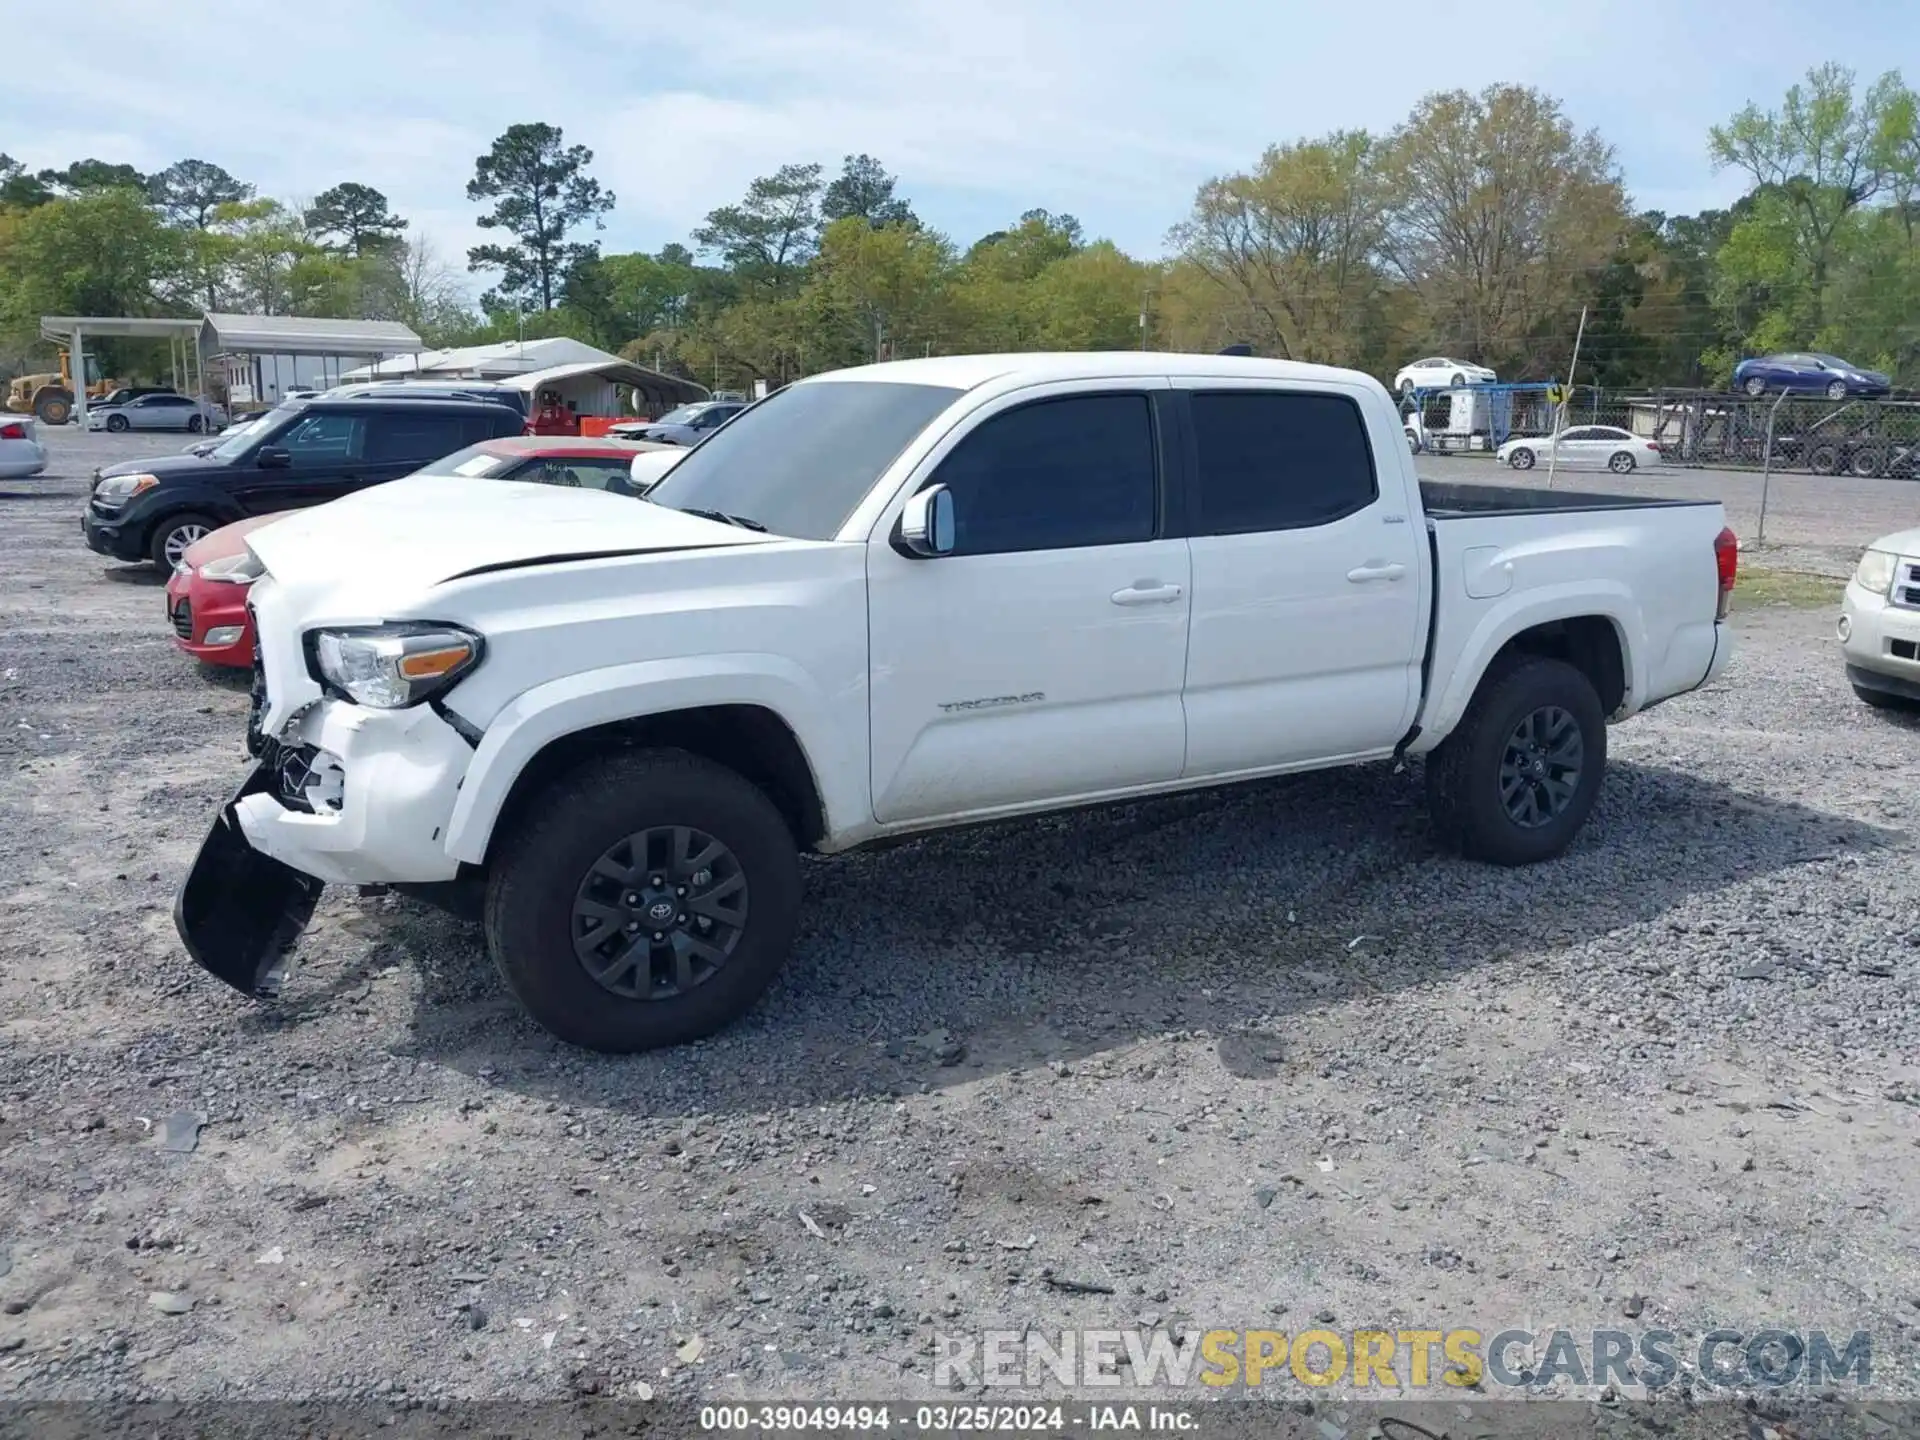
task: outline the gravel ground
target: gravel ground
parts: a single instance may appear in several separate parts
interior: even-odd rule
[[[86,553],[76,519],[90,466],[151,443],[53,432],[56,470],[0,504],[9,553],[0,591],[0,1398],[371,1396],[394,1402],[616,1394],[822,1398],[931,1394],[930,1336],[991,1326],[1594,1326],[1871,1331],[1881,1393],[1915,1393],[1920,1022],[1910,1001],[1920,955],[1920,727],[1859,707],[1841,679],[1826,610],[1775,606],[1739,613],[1740,653],[1721,682],[1614,730],[1612,774],[1587,834],[1563,862],[1506,873],[1440,856],[1428,840],[1417,775],[1372,768],[959,835],[814,865],[797,957],[749,1018],[703,1045],[621,1061],[561,1049],[519,1016],[487,966],[477,931],[409,901],[328,891],[279,1006],[243,1001],[194,968],[172,934],[170,899],[215,808],[242,773],[243,688],[200,672],[169,644],[157,579]],[[1913,489],[1821,481],[1860,513],[1833,518],[1804,479],[1775,482],[1782,535],[1840,552],[1896,525]]]

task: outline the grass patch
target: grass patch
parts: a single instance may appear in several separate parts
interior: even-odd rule
[[[1846,581],[1830,576],[1780,569],[1742,567],[1733,594],[1732,608],[1735,612],[1782,604],[1796,608],[1817,608],[1838,607]]]

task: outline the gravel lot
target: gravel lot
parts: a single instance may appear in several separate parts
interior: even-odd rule
[[[1414,774],[1374,768],[966,834],[811,866],[804,936],[783,981],[749,1019],[702,1046],[621,1061],[562,1050],[521,1018],[488,968],[477,931],[412,902],[329,890],[279,1006],[248,1003],[194,968],[172,933],[171,897],[214,810],[243,772],[241,684],[204,675],[169,643],[157,578],[89,555],[76,521],[89,469],[155,442],[53,431],[54,470],[0,505],[0,1024],[0,1397],[561,1397],[584,1393],[821,1398],[930,1394],[929,1336],[999,1325],[1641,1326],[1871,1330],[1877,1387],[1913,1395],[1920,1306],[1920,1021],[1911,1002],[1920,956],[1920,728],[1861,708],[1842,682],[1826,609],[1771,605],[1740,612],[1741,652],[1722,681],[1613,731],[1613,772],[1587,834],[1565,861],[1520,873],[1473,867],[1433,851]],[[1776,480],[1769,537],[1841,563],[1878,532],[1912,523],[1919,491],[1898,482]],[[1647,491],[1725,490],[1739,528],[1751,476],[1642,475]],[[1108,1286],[1112,1294],[1065,1294],[1048,1277]]]

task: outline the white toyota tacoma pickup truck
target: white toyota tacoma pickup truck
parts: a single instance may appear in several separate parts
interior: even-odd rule
[[[1736,545],[1717,504],[1420,483],[1387,390],[1358,372],[1247,358],[1113,353],[956,357],[895,363],[811,377],[751,408],[682,460],[644,501],[605,492],[413,477],[288,518],[249,537],[259,652],[248,746],[259,762],[216,820],[175,905],[179,933],[202,966],[248,994],[273,995],[322,885],[482,886],[486,941],[507,984],[540,1023],[565,1040],[608,1052],[653,1048],[710,1033],[756,1001],[788,954],[802,897],[798,851],[833,852],[950,826],[1293,772],[1422,754],[1436,834],[1470,858],[1512,866],[1560,855],[1584,823],[1602,779],[1609,722],[1706,683],[1725,665]]]

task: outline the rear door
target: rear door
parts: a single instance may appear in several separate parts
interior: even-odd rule
[[[1167,535],[1161,500],[1161,423],[1154,400],[1167,386],[1158,379],[1067,383],[1024,390],[991,402],[930,456],[911,482],[912,490],[944,484],[955,498],[954,553],[909,559],[877,532],[868,549],[872,790],[876,819],[897,824],[1084,797],[1178,779],[1185,746],[1180,690],[1187,645],[1189,563],[1185,541]]]
[[[1334,383],[1194,379],[1174,382],[1187,395],[1190,433],[1186,513],[1192,562],[1193,601],[1184,696],[1187,735],[1186,778],[1215,777],[1390,750],[1408,730],[1417,707],[1423,651],[1422,516],[1409,505],[1395,431],[1370,424],[1361,391]]]
[[[362,462],[349,479],[349,488],[355,489],[396,479],[493,434],[481,406],[464,414],[454,410],[416,410],[411,407],[394,406],[369,413],[366,417],[366,442]]]

